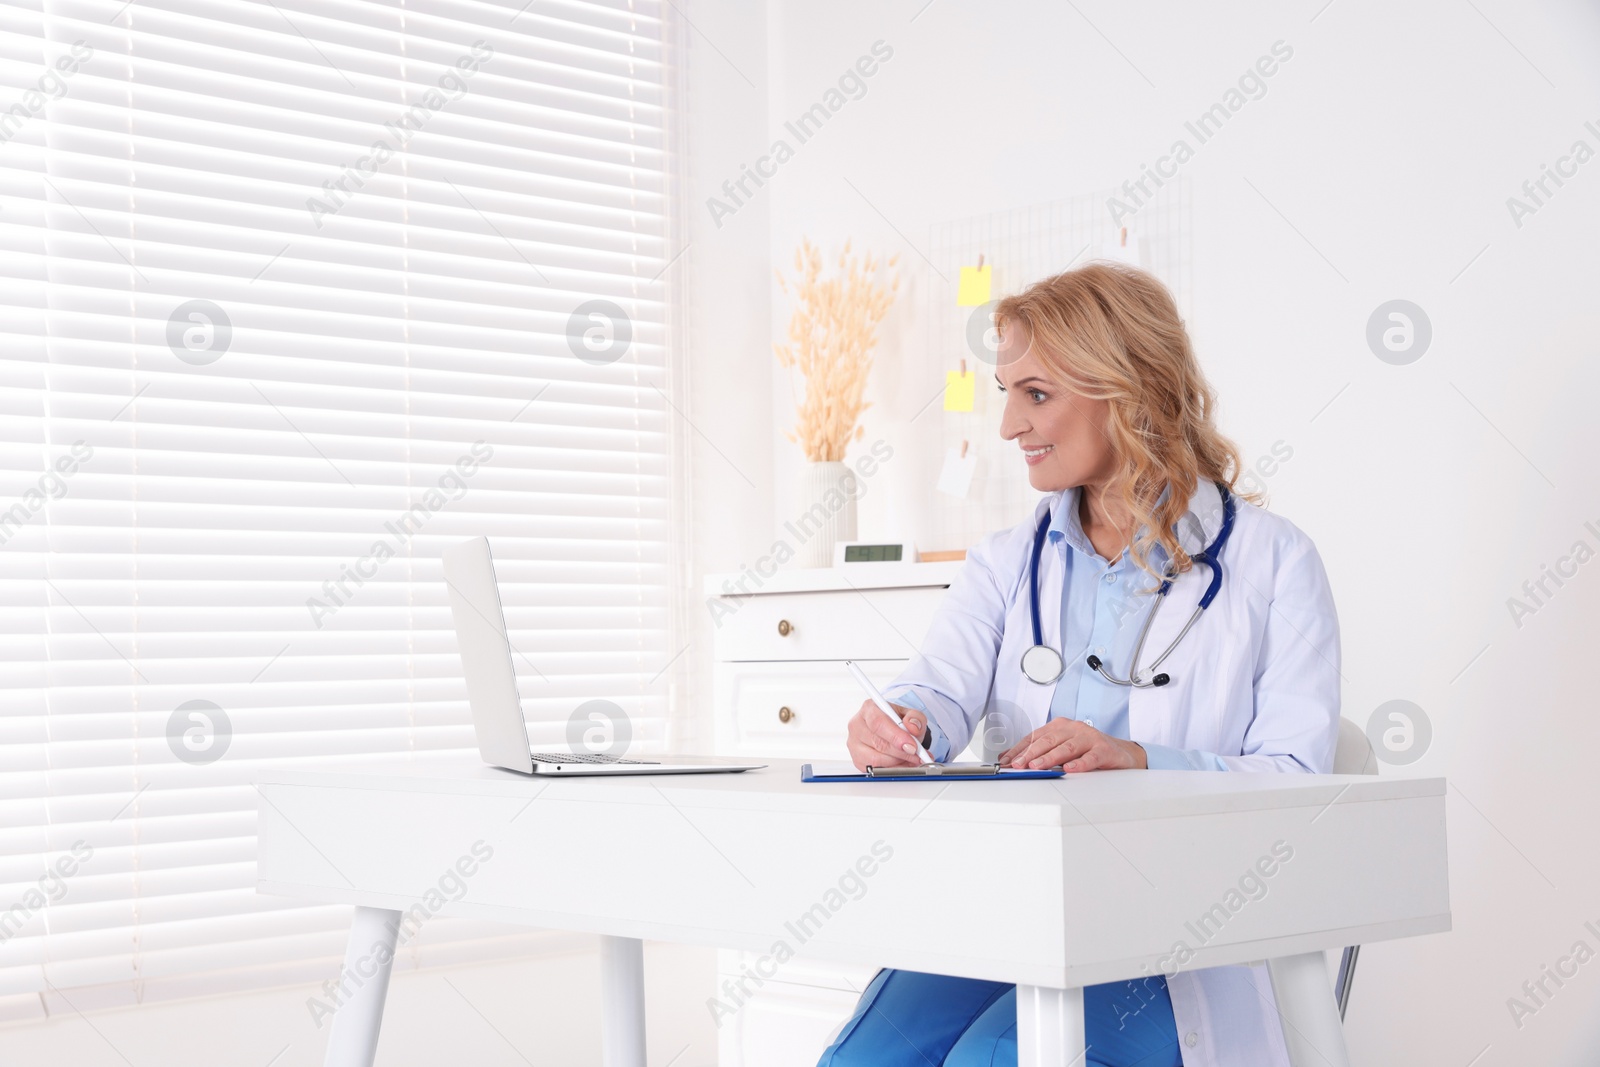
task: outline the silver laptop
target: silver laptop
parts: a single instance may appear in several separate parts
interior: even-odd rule
[[[523,716],[508,636],[488,541],[482,536],[447,549],[443,555],[444,570],[480,755],[487,764],[533,775],[617,775],[738,772],[765,766],[711,758],[663,757],[652,759],[629,759],[602,753],[572,752],[536,752],[531,749]]]

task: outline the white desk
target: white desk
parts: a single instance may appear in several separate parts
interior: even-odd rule
[[[334,1021],[326,1062],[337,1067],[369,1067],[374,1054],[389,970],[381,950],[392,924],[482,841],[493,857],[473,864],[464,896],[443,910],[485,919],[602,934],[603,1054],[608,1067],[644,1067],[642,938],[779,954],[780,943],[813,958],[1017,982],[1020,1067],[1069,1064],[1084,1051],[1081,986],[1169,970],[1176,940],[1196,948],[1188,968],[1268,960],[1292,1059],[1299,1065],[1344,1064],[1347,1056],[1321,950],[1449,930],[1443,779],[1135,771],[1096,772],[1054,781],[802,785],[793,761],[746,774],[537,781],[470,763],[437,762],[388,771],[268,771],[260,781],[259,891],[358,906],[346,963],[353,989]],[[1236,911],[1204,945],[1185,931],[1281,841],[1293,849],[1293,860],[1277,866],[1265,895]],[[905,916],[909,899],[922,915],[964,917],[913,937],[885,915]],[[853,899],[837,890],[850,871],[865,889]]]

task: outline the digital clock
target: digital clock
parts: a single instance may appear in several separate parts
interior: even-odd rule
[[[842,542],[835,545],[834,566],[860,563],[913,563],[918,561],[918,554],[914,545],[908,541],[890,541],[886,542]]]

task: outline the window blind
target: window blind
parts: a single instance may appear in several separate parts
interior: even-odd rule
[[[664,736],[673,641],[674,414],[669,366],[669,54],[660,0],[274,0],[9,0],[0,10],[0,852],[0,1020],[166,997],[331,976],[342,953],[349,912],[254,893],[255,774],[265,765],[470,751],[472,733],[438,555],[448,543],[484,533],[491,537],[534,744],[558,745],[599,720],[646,750]],[[400,966],[497,950],[504,930],[438,917],[401,955]]]

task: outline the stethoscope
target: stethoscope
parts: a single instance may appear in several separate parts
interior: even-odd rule
[[[1034,541],[1030,566],[1031,621],[1034,645],[1022,654],[1021,669],[1029,680],[1041,685],[1056,683],[1066,669],[1062,655],[1043,643],[1040,619],[1038,575],[1039,561],[1051,518],[1048,511],[1041,519]],[[1231,533],[1235,515],[1235,504],[1226,486],[1215,482],[1220,492],[1224,510],[1223,522],[1216,538],[1204,551],[1191,557],[1195,563],[1205,563],[1211,570],[1210,584],[1184,628],[1149,668],[1152,672],[1170,655],[1221,590],[1222,578],[1220,554]],[[1176,576],[1170,562],[1162,583],[1141,630],[1133,655],[1130,676],[1125,679],[1112,675],[1097,655],[1089,655],[1086,662],[1089,667],[1114,684],[1141,688],[1166,686],[1171,680],[1167,673],[1157,674],[1147,682],[1138,680],[1141,674],[1138,666],[1143,647],[1155,617]]]

